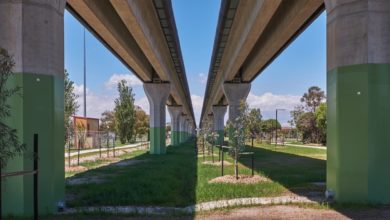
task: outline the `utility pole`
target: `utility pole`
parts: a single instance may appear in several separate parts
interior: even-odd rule
[[[85,27],[84,30],[84,46],[83,44],[84,48],[84,68],[83,66],[84,74],[84,85],[83,89],[84,95],[84,117],[88,116],[87,115],[86,110],[86,44],[85,31]]]

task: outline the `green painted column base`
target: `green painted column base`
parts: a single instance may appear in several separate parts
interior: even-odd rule
[[[150,128],[150,154],[164,154],[166,153],[165,132],[165,127],[152,127],[154,128]]]
[[[224,140],[224,130],[217,130],[216,132],[218,136],[216,143],[218,145],[222,145]]]
[[[186,140],[186,132],[182,131],[178,132],[180,133],[180,143],[184,143]]]
[[[23,156],[16,158],[10,162],[4,172],[28,171],[33,169],[33,136],[36,132],[39,136],[38,148],[39,152],[39,159],[38,163],[39,175],[38,183],[39,211],[39,215],[53,213],[57,211],[57,205],[59,201],[64,201],[64,192],[65,188],[64,171],[64,85],[62,77],[25,73],[21,74],[17,73],[10,79],[9,86],[18,86],[22,87],[21,96],[14,96],[9,102],[12,108],[12,114],[11,118],[7,119],[6,123],[17,130],[21,142],[26,144],[27,148]],[[26,216],[33,216],[33,178],[31,174],[26,176],[10,177],[3,181],[2,187],[3,215]]]
[[[179,145],[180,141],[180,131],[172,131],[171,134],[171,144],[174,145],[174,146]]]
[[[339,202],[375,203],[390,204],[390,88],[390,64],[367,64],[342,67],[328,72],[327,83],[328,122],[327,179],[327,189],[334,192],[335,198]]]

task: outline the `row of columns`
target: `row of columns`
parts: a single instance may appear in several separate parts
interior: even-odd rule
[[[150,106],[150,154],[165,154],[166,152],[166,107],[166,103],[170,93],[171,88],[169,83],[144,83],[144,90],[148,99]],[[193,121],[190,120],[188,116],[183,113],[183,106],[168,106],[168,110],[171,117],[171,145],[177,145],[186,141],[192,136],[194,135],[193,128]]]
[[[242,100],[245,101],[249,93],[251,87],[251,83],[224,83],[223,90],[228,102],[228,106],[224,105],[216,105],[212,106],[212,111],[213,113],[211,118],[212,122],[212,126],[214,130],[218,135],[216,145],[222,145],[224,140],[224,118],[228,107],[229,109],[229,115],[228,120],[234,121],[237,117],[239,113],[240,103]]]

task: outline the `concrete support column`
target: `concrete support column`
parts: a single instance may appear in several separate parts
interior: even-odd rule
[[[212,109],[214,117],[214,131],[217,132],[218,136],[218,138],[216,144],[218,145],[222,145],[224,140],[224,118],[227,110],[227,106],[221,105],[219,106],[213,106]]]
[[[224,93],[227,99],[229,106],[229,120],[235,120],[235,119],[238,115],[240,104],[240,103],[243,99],[245,101],[249,93],[251,87],[251,83],[224,83],[223,88]]]
[[[166,109],[165,105],[167,100],[170,93],[170,83],[144,83],[144,90],[148,99],[150,106],[150,154],[165,154],[166,152],[165,132],[166,120],[165,121],[166,113]]]
[[[188,132],[189,128],[189,120],[190,119],[186,118],[185,125],[185,141],[187,141],[189,136]]]
[[[171,118],[171,144],[174,145],[178,145],[180,142],[180,117],[182,113],[182,106],[168,106],[168,110],[170,114]]]
[[[4,171],[7,172],[33,169],[33,161],[31,157],[33,150],[33,134],[39,134],[39,160],[38,164],[39,172],[38,188],[39,196],[39,214],[48,214],[56,212],[58,203],[64,200],[64,64],[64,14],[65,0],[39,1],[23,1],[1,0],[0,5],[0,47],[6,49],[13,58],[15,65],[13,69],[15,74],[7,84],[12,87],[18,86],[22,88],[20,96],[16,95],[10,99],[12,117],[4,121],[13,128],[17,129],[20,142],[25,143],[27,148],[25,154],[10,161]],[[3,215],[29,216],[33,215],[33,192],[31,176],[8,178],[2,185]]]
[[[229,107],[229,116],[228,121],[233,121],[237,118],[239,113],[240,103],[243,99],[245,101],[249,93],[251,87],[251,83],[224,83],[223,88],[224,93],[227,99]],[[229,130],[229,139],[233,138],[232,137],[232,132],[233,131]]]
[[[328,194],[333,195],[338,202],[361,202],[390,204],[390,162],[389,158],[390,152],[390,101],[390,0],[357,0],[353,1],[331,0],[325,0],[327,15],[327,101],[328,105],[327,174],[327,186]]]
[[[180,143],[182,143],[186,141],[185,134],[186,118],[186,116],[185,115],[181,115],[180,118]]]

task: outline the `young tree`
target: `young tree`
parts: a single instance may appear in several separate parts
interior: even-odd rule
[[[116,132],[119,136],[119,138],[122,144],[133,141],[134,133],[135,116],[134,99],[134,95],[131,87],[127,86],[125,80],[121,80],[118,84],[118,88],[119,96],[115,101],[115,110]]]
[[[319,107],[317,109],[315,113],[316,119],[316,127],[318,128],[319,134],[319,142],[320,142],[325,145],[326,145],[327,133],[327,113],[326,115],[327,109],[327,104],[325,103],[321,103]]]
[[[305,112],[304,109],[305,108],[301,105],[299,105],[294,107],[294,110],[290,111],[290,115],[292,119],[289,122],[292,127],[297,125],[297,123],[302,114]]]
[[[87,134],[87,130],[85,126],[82,122],[78,122],[80,123],[76,123],[77,134],[78,144],[77,142],[78,148],[83,148],[84,150],[86,141]]]
[[[11,116],[11,106],[8,102],[11,97],[18,94],[22,87],[14,87],[10,88],[7,84],[8,80],[13,74],[12,70],[14,66],[14,62],[12,57],[8,53],[5,49],[0,48],[0,169],[6,167],[8,161],[12,159],[16,156],[22,154],[25,149],[25,145],[20,143],[16,129],[12,128],[6,124],[5,120]]]
[[[149,116],[140,108],[136,108],[135,114],[136,116],[134,130],[134,134],[137,138],[137,135],[140,139],[143,136],[148,134],[149,130]]]
[[[249,132],[249,109],[248,105],[245,101],[241,101],[240,104],[239,113],[237,117],[234,121],[230,121],[228,122],[229,130],[232,131],[232,139],[230,140],[232,148],[231,149],[231,153],[234,159],[235,172],[235,176],[237,180],[238,178],[238,162],[240,153],[245,150],[245,141],[246,137]]]
[[[253,139],[257,136],[261,134],[261,121],[262,117],[261,112],[259,108],[254,108],[249,111],[248,120],[248,122],[249,134],[251,138],[253,145]]]
[[[303,114],[298,121],[297,128],[302,132],[302,136],[303,142],[309,142],[314,143],[317,139],[317,135],[316,118],[314,113],[312,112],[307,112]]]
[[[66,143],[72,135],[74,135],[73,125],[73,121],[71,118],[72,115],[75,115],[79,107],[78,103],[77,102],[78,94],[77,96],[74,92],[74,83],[69,77],[67,70],[64,70],[64,113],[65,139],[64,137],[65,143]]]
[[[307,93],[304,93],[304,94],[301,99],[301,102],[305,103],[305,106],[307,110],[313,113],[314,113],[316,109],[326,97],[325,98],[325,93],[320,88],[316,86],[313,86],[309,88]]]

